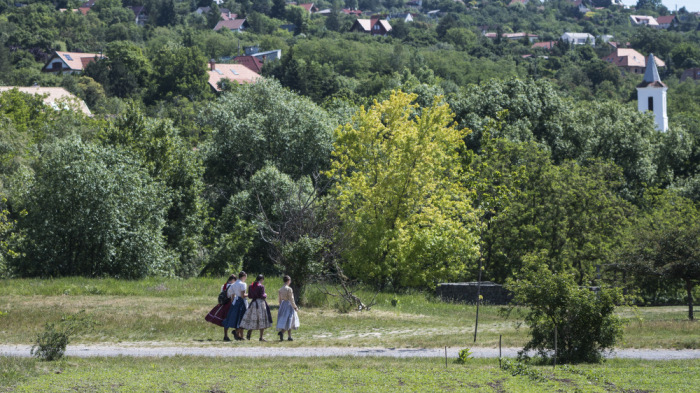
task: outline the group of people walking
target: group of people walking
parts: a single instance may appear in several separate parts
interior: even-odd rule
[[[243,271],[238,274],[237,280],[235,275],[231,275],[226,283],[222,286],[219,304],[210,311],[205,318],[208,321],[224,328],[224,341],[232,341],[228,334],[229,329],[233,329],[233,338],[238,341],[243,340],[243,331],[248,330],[246,337],[249,341],[253,330],[260,330],[259,341],[266,341],[263,336],[264,330],[271,327],[273,323],[271,312],[266,300],[267,296],[264,285],[264,276],[260,273],[248,290],[246,282],[247,274]],[[283,278],[284,285],[279,291],[279,308],[276,328],[280,341],[284,341],[284,333],[287,332],[287,341],[293,341],[291,331],[299,328],[298,308],[294,300],[293,290],[290,286],[291,278],[285,274]]]

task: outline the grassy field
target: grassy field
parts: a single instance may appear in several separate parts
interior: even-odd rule
[[[63,314],[86,310],[98,324],[95,331],[75,337],[75,343],[163,342],[181,345],[221,345],[222,329],[204,321],[204,316],[215,303],[222,280],[202,278],[185,280],[165,279],[152,279],[137,281],[122,281],[107,279],[66,278],[54,280],[0,280],[0,312],[7,313],[0,317],[0,342],[29,344],[47,321],[57,321]],[[369,312],[340,313],[334,306],[335,298],[323,296],[316,288],[311,288],[308,295],[315,307],[303,307],[300,312],[302,327],[296,334],[296,341],[284,345],[301,346],[464,347],[497,345],[499,335],[503,335],[503,346],[521,346],[527,341],[527,328],[515,312],[508,320],[498,315],[499,307],[483,307],[480,312],[480,334],[476,344],[472,343],[475,313],[475,306],[442,302],[425,293],[390,294],[380,293],[377,297],[378,304]],[[637,348],[700,348],[700,324],[687,321],[685,307],[654,307],[640,309],[620,308],[620,314],[627,319],[624,341],[619,346]],[[266,285],[274,316],[278,289],[282,283],[277,279],[270,279]],[[373,297],[370,291],[358,291],[365,299]],[[233,345],[261,345],[252,341]],[[268,339],[273,339],[274,332],[267,332]],[[398,300],[397,307],[392,306],[393,299]]]
[[[619,360],[611,360],[601,365],[569,366],[553,368],[541,366],[530,368],[538,378],[499,369],[497,360],[470,360],[465,366],[451,362],[447,366],[439,359],[320,358],[312,359],[264,359],[228,360],[212,358],[173,357],[161,359],[137,358],[117,358],[67,359],[61,362],[45,363],[30,359],[0,358],[0,391],[21,392],[219,392],[247,391],[288,392],[320,391],[324,392],[463,391],[486,392],[688,392],[700,386],[700,361],[666,361],[662,362]]]

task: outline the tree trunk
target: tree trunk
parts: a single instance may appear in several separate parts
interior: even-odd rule
[[[688,301],[688,306],[689,308],[688,313],[688,317],[690,321],[694,320],[693,297],[692,291],[693,289],[693,285],[690,280],[686,280],[686,286]]]

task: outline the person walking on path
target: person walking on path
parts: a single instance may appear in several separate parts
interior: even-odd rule
[[[241,322],[240,327],[249,330],[247,338],[250,339],[251,330],[260,330],[260,336],[259,341],[267,341],[263,338],[264,330],[272,326],[272,319],[270,309],[266,301],[267,297],[263,283],[265,277],[261,274],[257,276],[257,277],[254,283],[250,286],[249,293],[249,298],[251,299],[251,303]]]
[[[227,316],[229,310],[231,305],[231,300],[228,296],[228,289],[236,280],[236,275],[232,273],[229,277],[226,283],[221,287],[221,292],[226,294],[225,302],[217,304],[210,312],[206,315],[205,320],[219,326],[224,327],[223,322]],[[228,328],[224,328],[224,341],[231,341],[228,335]]]
[[[297,330],[300,325],[297,312],[298,308],[295,302],[292,288],[290,287],[291,279],[287,274],[283,278],[284,286],[280,289],[278,298],[279,302],[278,319],[276,327],[281,341],[285,340],[283,338],[285,330],[288,334],[288,341],[293,341],[291,334],[291,330]]]
[[[238,341],[243,340],[242,334],[241,321],[248,307],[246,291],[247,286],[245,282],[248,275],[243,271],[241,271],[238,276],[238,280],[233,284],[229,286],[227,293],[232,302],[226,318],[223,322],[223,326],[226,334],[229,328],[235,329],[234,338]]]

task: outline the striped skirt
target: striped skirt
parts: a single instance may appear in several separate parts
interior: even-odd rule
[[[236,297],[234,300],[234,304],[229,308],[226,319],[223,322],[223,328],[232,328],[236,329],[241,327],[240,325],[247,308],[247,302],[244,298]]]
[[[223,322],[227,316],[231,305],[230,301],[226,302],[228,303],[222,305],[218,304],[206,315],[205,320],[219,326],[223,326]]]
[[[297,330],[300,324],[297,312],[294,310],[289,301],[285,300],[281,302],[278,313],[278,319],[276,327],[278,331],[289,330]]]

